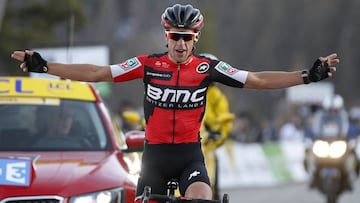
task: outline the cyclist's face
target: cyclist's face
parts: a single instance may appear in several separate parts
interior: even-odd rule
[[[169,54],[170,59],[176,63],[182,63],[186,62],[193,49],[195,37],[196,37],[196,33],[192,30],[186,29],[170,29],[169,31],[165,31],[165,36],[168,44],[168,48]]]

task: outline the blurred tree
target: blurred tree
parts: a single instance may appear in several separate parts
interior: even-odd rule
[[[84,1],[80,1],[64,0],[66,1],[48,0],[25,1],[19,0],[13,0],[7,2],[6,12],[4,16],[0,33],[0,67],[1,65],[0,74],[6,75],[18,73],[18,70],[13,68],[19,64],[14,61],[4,60],[10,57],[10,53],[16,49],[40,47],[53,46],[58,43],[55,33],[64,28],[65,31],[59,33],[65,33],[67,42],[69,41],[71,26],[79,30],[86,22],[84,5]]]

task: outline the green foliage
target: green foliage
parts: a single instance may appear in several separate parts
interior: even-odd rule
[[[64,29],[64,33],[69,32],[69,24],[71,16],[75,18],[74,27],[77,30],[81,28],[86,23],[85,12],[85,6],[83,1],[78,1],[66,0],[60,1],[56,0],[38,1],[33,1],[11,0],[13,1],[8,1],[7,6],[2,24],[0,35],[0,66],[5,67],[3,70],[5,74],[15,74],[20,72],[16,69],[14,67],[18,65],[15,61],[10,60],[10,53],[15,50],[30,49],[34,47],[43,47],[50,46],[57,42],[57,36],[54,34],[55,30]]]
[[[219,25],[218,27],[219,22],[218,21],[216,9],[209,7],[204,7],[203,11],[202,11],[206,18],[205,24],[204,28],[201,33],[199,44],[196,45],[197,51],[197,53],[204,53],[204,52],[208,53],[212,53],[216,55],[218,54],[216,52],[219,48],[219,43],[217,33],[218,35],[217,29],[219,29]]]

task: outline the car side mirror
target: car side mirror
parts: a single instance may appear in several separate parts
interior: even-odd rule
[[[123,151],[130,152],[142,152],[144,148],[145,137],[145,133],[144,131],[132,130],[125,133],[125,138],[127,146],[127,147],[128,148]]]

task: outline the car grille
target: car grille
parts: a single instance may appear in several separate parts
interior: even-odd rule
[[[0,203],[61,203],[63,202],[63,198],[58,196],[34,196],[28,197],[30,196],[27,196],[23,197],[18,197],[6,198],[0,201]]]

